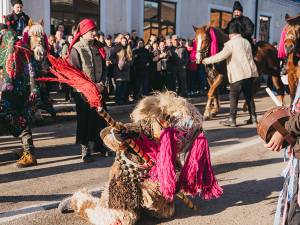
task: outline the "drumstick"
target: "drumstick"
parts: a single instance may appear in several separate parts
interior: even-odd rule
[[[266,87],[268,88],[265,89],[268,94],[271,98],[277,107],[278,106],[282,106],[282,104],[278,99],[273,93],[270,89],[271,88]]]

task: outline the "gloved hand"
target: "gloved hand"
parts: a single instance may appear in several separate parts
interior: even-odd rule
[[[125,140],[139,137],[139,133],[136,132],[132,130],[128,130],[124,128],[119,131],[115,129],[112,130],[113,133],[115,138],[116,138],[116,140],[120,142],[124,142]]]

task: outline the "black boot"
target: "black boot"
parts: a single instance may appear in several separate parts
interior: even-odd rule
[[[236,119],[234,118],[230,117],[224,121],[220,121],[220,124],[225,126],[236,127]]]
[[[91,151],[88,146],[82,145],[81,146],[81,151],[82,161],[86,163],[92,162],[93,160],[91,153]]]
[[[249,119],[244,121],[245,124],[248,125],[253,124],[257,125],[258,121],[257,123],[257,119],[256,115],[251,115]]]

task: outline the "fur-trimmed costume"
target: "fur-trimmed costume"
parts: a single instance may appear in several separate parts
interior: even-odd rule
[[[78,191],[71,198],[64,200],[58,208],[63,212],[69,209],[73,210],[94,225],[109,225],[113,224],[132,225],[136,223],[142,211],[156,218],[170,218],[175,214],[174,197],[179,192],[194,196],[199,195],[205,199],[221,197],[222,190],[218,185],[211,167],[208,144],[202,130],[202,117],[194,106],[172,92],[166,92],[147,97],[142,99],[131,114],[132,123],[125,125],[128,136],[120,140],[118,133],[111,127],[107,127],[100,134],[106,146],[116,152],[116,157],[111,169],[108,183],[100,199],[93,197],[85,190]],[[125,142],[126,138],[131,138],[156,164],[151,167],[147,166],[144,162]],[[129,133],[140,134],[137,136]]]

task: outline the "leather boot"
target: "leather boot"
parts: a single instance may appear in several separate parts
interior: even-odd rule
[[[229,117],[229,118],[223,121],[220,121],[220,124],[225,126],[236,127],[236,119],[231,117]]]
[[[32,166],[33,166],[37,165],[37,161],[36,158],[31,152],[27,151],[23,151],[22,157],[18,160],[15,164],[16,167],[21,168]]]
[[[244,123],[248,125],[253,124],[257,125],[258,121],[257,123],[257,119],[256,115],[251,115],[249,119],[244,121]]]
[[[91,151],[88,146],[82,145],[81,146],[81,153],[82,161],[86,163],[92,162],[93,160],[91,153]]]

